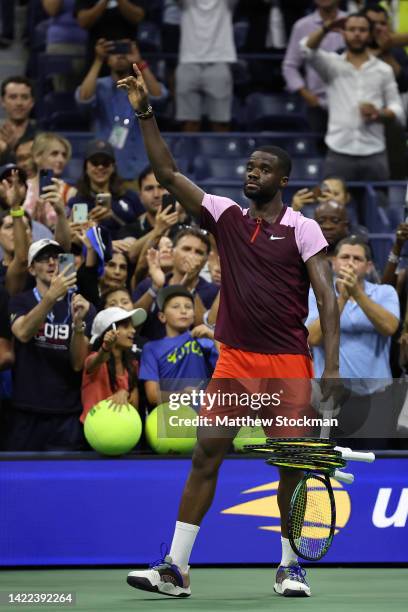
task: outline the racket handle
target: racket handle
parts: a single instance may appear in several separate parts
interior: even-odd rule
[[[341,470],[336,469],[333,475],[333,476],[336,480],[350,484],[354,483],[354,475],[350,473],[346,473],[341,471]]]
[[[371,463],[375,461],[375,454],[372,452],[356,452],[349,448],[341,447],[335,447],[335,451],[340,451],[343,459],[347,460]]]

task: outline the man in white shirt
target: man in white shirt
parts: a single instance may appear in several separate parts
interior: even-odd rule
[[[339,10],[340,0],[313,0],[317,10],[296,21],[291,32],[282,66],[282,73],[286,83],[286,87],[289,92],[299,94],[306,104],[307,117],[312,131],[325,133],[327,129],[327,106],[326,85],[310,64],[305,65],[305,59],[299,44],[301,40],[323,25],[327,21],[345,17],[346,13]],[[322,42],[323,50],[337,52],[344,49],[344,39],[340,32],[331,31]]]
[[[325,166],[325,175],[339,175],[347,181],[358,180],[387,180],[389,175],[384,132],[384,123],[395,121],[404,122],[404,114],[392,68],[368,53],[371,25],[365,14],[355,13],[343,19],[326,23],[300,43],[307,59],[327,84],[329,122],[325,140],[328,150]],[[319,49],[320,44],[328,32],[340,30],[344,28],[343,33],[347,52],[341,55]]]
[[[202,116],[207,113],[212,131],[224,131],[228,129],[231,116],[233,85],[230,64],[236,62],[236,53],[232,23],[233,9],[238,0],[179,0],[181,11],[181,36],[179,62],[176,72],[176,119],[182,122],[184,131],[199,131]]]

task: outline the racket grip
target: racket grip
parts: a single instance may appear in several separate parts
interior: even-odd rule
[[[341,470],[336,469],[333,475],[333,476],[336,480],[350,484],[354,483],[354,475],[350,473],[346,473],[341,471]]]
[[[335,447],[335,451],[340,451],[343,459],[347,460],[371,463],[375,461],[375,454],[372,452],[358,452],[354,451],[349,448],[341,447]]]

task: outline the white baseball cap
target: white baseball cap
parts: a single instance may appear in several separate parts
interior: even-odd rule
[[[40,240],[33,242],[30,246],[28,253],[28,266],[30,266],[35,258],[39,255],[40,252],[47,248],[51,247],[57,250],[63,254],[64,250],[60,244],[54,240],[45,238]]]
[[[107,331],[113,324],[130,318],[134,327],[141,325],[147,319],[147,314],[145,310],[141,308],[134,309],[129,311],[119,307],[110,307],[99,312],[96,316],[93,322],[91,332],[91,343],[93,343]]]

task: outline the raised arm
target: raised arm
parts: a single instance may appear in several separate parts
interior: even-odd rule
[[[172,193],[188,213],[196,217],[200,215],[202,201],[204,196],[204,191],[179,172],[175,162],[167,146],[160,133],[152,110],[150,105],[146,86],[142,76],[135,63],[133,67],[136,76],[131,76],[119,81],[117,86],[127,89],[130,104],[139,116],[141,129],[147,154],[155,176],[162,186]]]
[[[119,10],[125,19],[131,23],[135,25],[142,21],[145,15],[144,9],[140,6],[134,5],[128,0],[117,0]]]
[[[59,13],[61,9],[63,4],[63,0],[42,0],[42,6],[44,10],[50,17],[54,17],[55,16]]]
[[[77,19],[78,23],[81,27],[85,29],[90,29],[98,21],[105,11],[107,7],[108,0],[99,0],[94,6],[88,9],[82,9],[78,11],[77,15]]]
[[[325,369],[323,375],[326,378],[337,378],[339,366],[339,343],[340,335],[339,310],[337,301],[333,286],[332,276],[328,262],[324,253],[320,252],[310,258],[305,262],[314,293],[316,297],[320,318],[320,323],[323,336],[323,343],[325,355]]]

